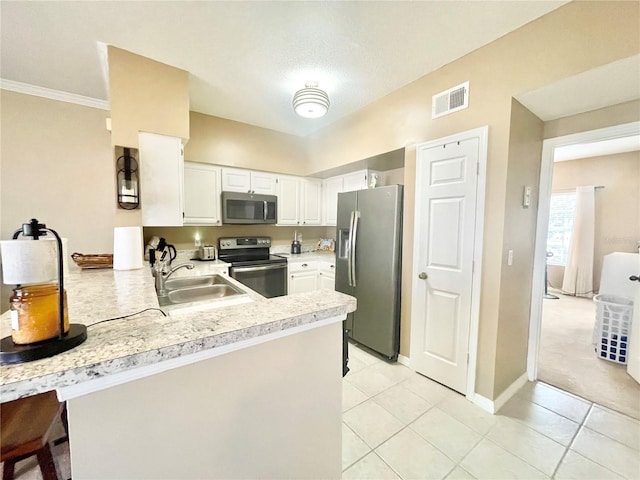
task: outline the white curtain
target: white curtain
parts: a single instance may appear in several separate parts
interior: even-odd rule
[[[565,268],[562,287],[563,292],[579,296],[592,297],[593,283],[594,246],[595,228],[595,186],[579,186],[576,193],[576,205],[572,236],[569,247],[568,260]]]

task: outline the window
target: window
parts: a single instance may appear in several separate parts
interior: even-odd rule
[[[574,217],[576,202],[576,192],[551,194],[548,236],[547,241],[547,252],[551,252],[554,255],[547,258],[547,263],[551,265],[565,266],[567,264],[569,249],[573,227]]]

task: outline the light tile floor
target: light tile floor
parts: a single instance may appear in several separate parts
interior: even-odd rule
[[[487,413],[458,394],[400,364],[387,362],[350,343],[350,371],[343,381],[343,479],[549,479],[640,479],[640,422],[542,383],[528,383],[495,416]]]

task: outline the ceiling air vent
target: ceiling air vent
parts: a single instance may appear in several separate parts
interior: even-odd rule
[[[432,118],[443,116],[468,107],[469,87],[469,81],[462,84],[435,95],[432,98]]]

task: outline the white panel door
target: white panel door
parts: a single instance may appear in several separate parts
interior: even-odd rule
[[[635,275],[629,278],[629,281],[633,281],[636,285],[633,317],[630,334],[629,345],[629,353],[627,362],[627,371],[636,382],[640,383],[640,280],[631,280],[632,277],[636,278],[640,277],[640,255],[638,255],[638,267]]]
[[[477,182],[477,166],[479,158],[479,138],[471,138],[461,141],[433,147],[419,146],[417,151],[415,239],[414,248],[414,268],[411,339],[411,365],[417,371],[461,393],[466,393],[469,344]]]

